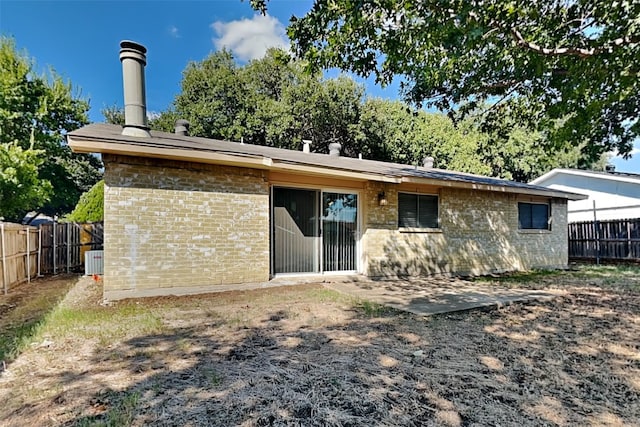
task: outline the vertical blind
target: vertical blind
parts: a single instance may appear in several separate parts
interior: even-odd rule
[[[323,271],[347,271],[356,270],[357,213],[357,195],[353,194],[333,193],[323,193],[323,225],[322,229],[323,243]]]
[[[273,251],[275,273],[315,273],[323,271],[351,271],[357,269],[357,246],[358,232],[357,209],[357,194],[322,192],[318,190],[310,190],[286,188],[273,188],[273,215],[272,219],[274,244]]]
[[[275,188],[274,193],[273,223],[274,231],[274,265],[275,273],[288,273],[319,272],[319,242],[318,205],[318,191],[282,188]]]

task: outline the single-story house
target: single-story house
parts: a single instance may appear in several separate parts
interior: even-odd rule
[[[613,166],[609,166],[606,171],[594,171],[570,169],[555,169],[532,181],[531,184],[558,190],[578,193],[587,195],[589,199],[579,200],[569,200],[568,205],[568,222],[594,221],[594,209],[596,220],[608,220],[640,218],[640,173],[617,172]]]
[[[144,107],[144,79],[145,49],[134,42],[121,43],[125,86],[125,126],[91,124],[67,135],[69,145],[76,152],[102,153],[105,168],[104,257],[104,296],[108,299],[171,294],[185,294],[244,288],[269,283],[273,278],[290,275],[358,274],[373,277],[420,275],[440,273],[476,274],[541,267],[565,267],[567,263],[567,200],[582,200],[582,195],[527,184],[419,166],[388,163],[340,156],[336,145],[330,154],[311,153],[187,136],[182,122],[177,124],[177,133],[149,132]]]

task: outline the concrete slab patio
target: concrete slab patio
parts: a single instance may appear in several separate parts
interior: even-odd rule
[[[541,290],[513,289],[492,285],[472,282],[457,278],[425,278],[423,279],[393,280],[352,280],[348,281],[340,280],[323,283],[326,287],[352,296],[415,314],[425,316],[476,309],[498,307],[517,302],[525,302],[535,300],[550,300],[565,293],[560,290]]]

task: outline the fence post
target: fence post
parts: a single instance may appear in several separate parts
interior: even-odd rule
[[[594,232],[596,251],[596,264],[599,265],[600,263],[600,242],[599,229],[597,217],[596,202],[597,201],[593,200],[593,205],[594,227]]]
[[[54,218],[53,227],[52,226],[53,242],[53,275],[57,274],[57,237],[56,233],[57,225],[56,218]]]
[[[42,229],[40,224],[38,227],[38,241],[37,268],[37,277],[41,277],[41,261],[42,241]]]
[[[4,223],[0,223],[0,231],[1,245],[2,253],[3,275],[3,280],[4,294],[7,295],[8,293],[8,287],[6,271],[6,258],[5,235],[5,230]]]
[[[71,250],[70,252],[71,246],[71,231],[69,226],[72,224],[68,222],[66,224],[66,233],[67,241],[66,246],[67,244],[66,250],[67,254],[66,255],[66,273],[68,274],[70,271],[70,267],[71,259],[70,261]]]
[[[27,277],[27,282],[30,283],[30,257],[31,253],[30,248],[30,229],[28,225],[26,228],[26,239],[27,239],[26,243],[27,261],[26,259]]]
[[[631,232],[631,220],[627,219],[627,258],[631,258],[632,256],[632,251]]]

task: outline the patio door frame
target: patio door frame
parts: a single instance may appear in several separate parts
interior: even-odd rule
[[[342,188],[319,186],[279,183],[270,185],[270,265],[272,278],[290,276],[344,275],[351,274],[359,274],[362,266],[361,258],[362,216],[362,191],[358,189]],[[312,190],[318,192],[318,210],[319,244],[319,261],[319,272],[314,272],[275,273],[275,269],[275,226],[274,222],[275,206],[275,200],[274,193],[275,189]],[[353,194],[357,196],[356,211],[356,218],[355,257],[354,261],[356,265],[354,270],[324,271],[324,233],[322,216],[323,194],[326,193]]]

